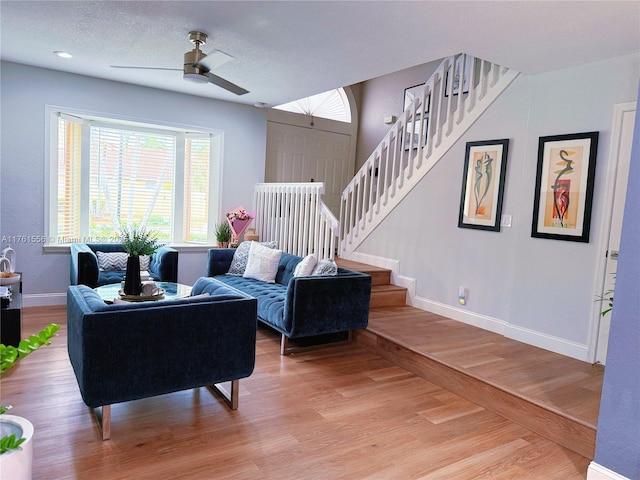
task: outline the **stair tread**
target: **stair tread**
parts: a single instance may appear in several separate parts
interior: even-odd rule
[[[383,285],[373,285],[372,288],[372,293],[377,292],[381,293],[392,292],[397,292],[402,291],[403,293],[407,291],[408,290],[404,287],[398,286],[394,284],[387,284]]]

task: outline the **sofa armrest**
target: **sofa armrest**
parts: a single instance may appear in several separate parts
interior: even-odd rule
[[[87,244],[77,243],[70,246],[70,285],[77,285],[82,284],[93,288],[97,285],[99,273],[97,255]]]
[[[207,276],[212,277],[212,276],[223,275],[227,273],[232,262],[235,251],[233,248],[214,248],[208,250],[207,271]]]
[[[167,246],[162,246],[156,250],[156,251],[152,256],[149,267],[149,272],[151,277],[158,281],[177,283],[178,273],[178,252],[177,250]]]
[[[289,316],[291,328],[290,338],[302,337],[363,328],[367,327],[372,283],[371,276],[357,272],[340,273],[336,276],[311,276],[295,277],[290,280],[287,291],[287,298],[285,306],[285,316]]]

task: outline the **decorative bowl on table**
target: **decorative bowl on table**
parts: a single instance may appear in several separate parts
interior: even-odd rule
[[[155,290],[154,294],[148,295],[129,295],[125,294],[124,290],[119,290],[118,294],[119,294],[121,300],[132,302],[155,301],[164,299],[165,289],[159,288]]]
[[[0,285],[11,285],[19,282],[21,277],[19,273],[11,272],[0,272]]]

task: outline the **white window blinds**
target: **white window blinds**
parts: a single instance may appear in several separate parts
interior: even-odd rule
[[[136,224],[147,227],[157,233],[161,241],[171,241],[174,195],[174,168],[176,156],[176,135],[110,127],[91,126],[90,181],[90,237],[104,237],[115,231],[119,231],[122,225]]]

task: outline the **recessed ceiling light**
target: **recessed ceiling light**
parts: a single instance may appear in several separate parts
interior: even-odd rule
[[[72,58],[73,56],[73,54],[67,52],[61,51],[54,51],[54,54],[62,58]]]

